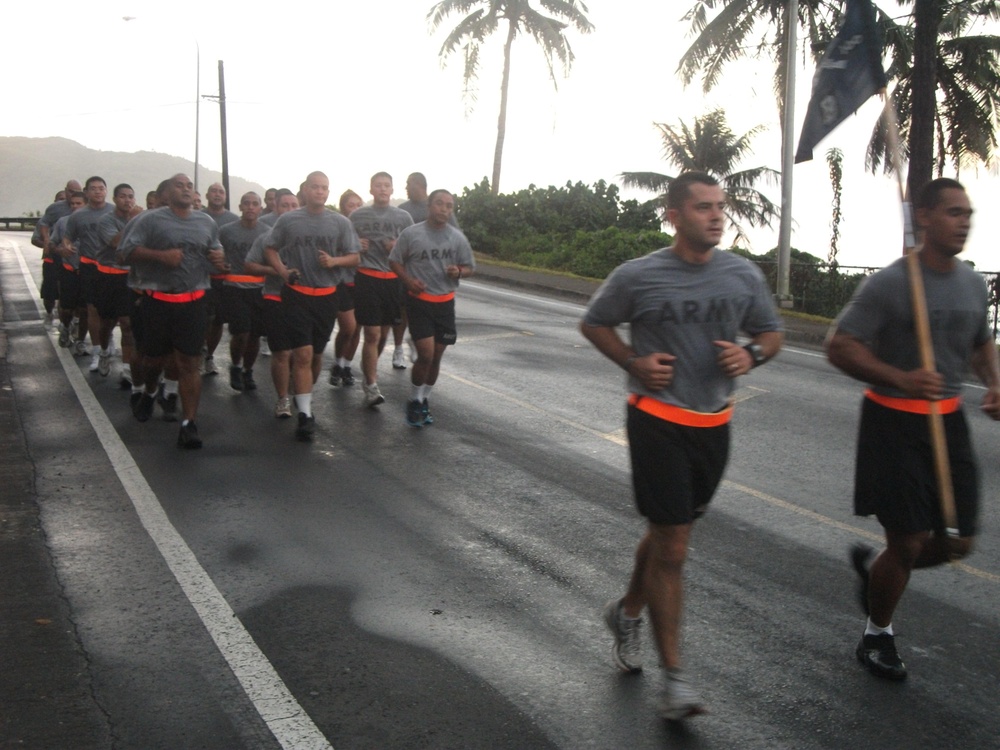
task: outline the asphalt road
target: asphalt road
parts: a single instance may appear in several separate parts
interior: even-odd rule
[[[621,676],[612,666],[600,608],[623,589],[642,524],[632,508],[623,431],[623,377],[577,334],[580,306],[469,281],[459,290],[459,345],[449,349],[431,403],[437,423],[416,431],[403,423],[409,376],[383,364],[379,381],[388,401],[377,413],[361,407],[361,390],[316,386],[317,441],[308,446],[293,441],[293,424],[271,417],[274,397],[262,362],[255,394],[232,392],[224,375],[206,380],[199,425],[206,446],[199,452],[178,451],[174,423],[136,423],[115,380],[86,372],[87,360],[70,358],[43,329],[23,272],[40,275],[26,235],[0,232],[0,290],[4,300],[5,381],[0,377],[0,419],[4,419],[2,513],[3,599],[0,747],[89,748],[618,748],[1000,748],[1000,654],[998,510],[1000,427],[969,409],[983,469],[985,505],[979,551],[964,564],[916,574],[896,618],[897,641],[912,674],[905,684],[887,684],[866,674],[852,655],[863,625],[845,552],[853,541],[879,539],[876,522],[851,516],[849,502],[860,386],[832,370],[817,352],[792,348],[740,382],[732,461],[711,512],[695,531],[689,566],[684,650],[690,675],[706,697],[711,713],[679,727],[654,716],[661,682],[650,643],[643,676]],[[225,373],[225,343],[216,356]]]

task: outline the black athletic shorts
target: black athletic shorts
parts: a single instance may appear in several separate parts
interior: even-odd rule
[[[40,298],[46,301],[59,299],[59,263],[51,258],[47,258],[43,260],[42,269],[42,283],[40,289]]]
[[[672,525],[687,525],[703,515],[723,476],[729,453],[730,431],[728,423],[712,427],[693,427],[672,423],[629,405],[627,409],[627,426],[635,499],[640,513],[652,523]]]
[[[288,333],[288,328],[284,313],[285,309],[284,303],[280,301],[262,297],[262,313],[264,334],[267,338],[268,347],[272,353],[291,350],[292,347]]]
[[[928,417],[883,406],[866,397],[863,401],[856,459],[854,513],[861,516],[875,515],[885,529],[904,533],[916,533],[926,531],[944,531],[932,451]],[[977,466],[964,413],[961,409],[943,416],[960,536],[975,536],[979,501],[979,484]]]
[[[165,356],[175,349],[183,355],[196,356],[201,354],[208,325],[207,304],[204,296],[196,300],[188,302],[170,302],[159,300],[147,295],[142,301],[140,308],[142,322],[143,354],[153,357]]]
[[[95,263],[86,263],[81,260],[79,267],[81,305],[96,305],[98,278],[100,274]]]
[[[77,309],[84,305],[82,297],[79,273],[76,269],[68,269],[65,264],[60,263],[58,272],[59,294],[59,302],[61,310],[68,311],[72,311]]]
[[[224,285],[221,293],[222,299],[222,314],[228,326],[230,335],[240,335],[248,332],[252,337],[260,337],[263,333],[263,299],[260,287],[249,288]]]
[[[314,354],[320,354],[325,348],[332,334],[336,320],[338,305],[335,293],[314,296],[295,291],[286,285],[282,289],[282,303],[285,307],[284,312],[291,349],[312,346]]]
[[[212,277],[210,281],[210,288],[206,290],[205,299],[208,317],[211,322],[221,325],[224,321],[222,306],[222,290],[224,287],[224,282],[222,278],[216,278]]]
[[[339,312],[347,312],[355,310],[355,282],[342,282],[338,284],[336,296],[338,297],[338,308]]]
[[[355,277],[355,319],[360,326],[395,326],[401,322],[401,310],[403,302],[401,281],[397,278],[380,278],[367,275],[359,271]]]
[[[430,302],[406,294],[406,303],[409,331],[414,341],[416,341],[433,336],[436,343],[447,345],[455,344],[457,339],[455,308],[455,298],[442,302]]]
[[[130,315],[132,305],[133,293],[127,286],[128,274],[118,274],[99,272],[96,282],[95,306],[101,319],[108,320],[116,320]]]
[[[145,353],[144,342],[144,332],[141,308],[142,302],[146,295],[133,289],[129,288],[129,314],[131,325],[131,330],[133,341],[133,346],[136,352],[141,355]]]

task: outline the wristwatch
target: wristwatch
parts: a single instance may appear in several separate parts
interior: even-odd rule
[[[767,360],[762,348],[759,344],[751,343],[743,347],[751,356],[752,360],[752,367],[756,367],[764,364]]]

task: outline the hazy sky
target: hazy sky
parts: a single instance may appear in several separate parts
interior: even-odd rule
[[[268,185],[295,187],[311,169],[326,171],[335,195],[349,187],[367,196],[368,177],[377,170],[394,174],[400,199],[406,173],[423,170],[432,186],[460,191],[491,174],[499,96],[501,37],[485,49],[477,105],[469,115],[461,98],[461,59],[442,69],[437,56],[444,33],[430,35],[426,17],[432,0],[381,0],[377,2],[314,0],[272,4],[273,15],[257,13],[257,4],[176,0],[170,3],[104,0],[100,3],[32,2],[5,6],[5,56],[8,61],[8,84],[35,86],[35,104],[7,108],[0,122],[0,136],[65,136],[95,149],[123,151],[150,150],[194,158],[196,51],[200,47],[202,95],[218,93],[218,60],[225,60],[230,173]],[[675,74],[678,58],[690,41],[680,18],[690,1],[589,0],[589,17],[597,28],[589,37],[569,32],[576,59],[570,76],[553,92],[541,54],[528,38],[515,42],[501,191],[574,182],[616,181],[622,171],[674,172],[661,160],[661,143],[652,123],[686,121],[721,105],[737,134],[763,123],[769,130],[755,141],[757,154],[744,165],[780,167],[780,135],[769,64],[738,63],[730,67],[721,86],[706,98],[697,83],[684,90]],[[816,160],[794,167],[793,246],[824,258],[829,251],[831,190],[823,154],[834,146],[845,153],[845,188],[840,260],[843,264],[884,265],[901,252],[901,222],[895,182],[864,172],[864,149],[881,107],[874,99],[815,149]],[[1000,234],[996,179],[963,173],[978,211],[966,254],[982,271],[1000,268],[989,238]],[[200,162],[208,168],[221,169],[219,107],[211,100],[201,101]],[[813,69],[799,69],[796,139],[805,113]],[[778,242],[776,227],[751,233],[754,252],[764,252]],[[779,204],[780,188],[761,186]],[[877,0],[885,8],[900,12],[895,0]],[[623,190],[625,197],[650,198],[650,194]]]

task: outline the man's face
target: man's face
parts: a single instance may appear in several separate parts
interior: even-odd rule
[[[193,192],[192,204],[192,208],[196,210],[202,210],[202,199],[200,193],[196,192]]]
[[[133,189],[123,188],[114,196],[113,201],[117,212],[122,215],[126,215],[130,213],[135,205],[135,198]]]
[[[147,193],[146,200],[146,209],[153,209],[159,207],[159,202],[155,191],[150,191],[152,192]]]
[[[680,209],[672,209],[668,211],[668,219],[675,228],[677,233],[695,250],[705,252],[717,246],[723,235],[726,218],[724,211],[725,205],[725,196],[720,186],[715,186],[693,183],[690,187],[690,193]]]
[[[971,218],[973,211],[967,192],[955,188],[946,188],[940,192],[938,204],[932,209],[921,209],[918,213],[918,220],[925,233],[924,243],[950,256],[955,256],[962,252],[971,229]]]
[[[265,208],[269,211],[275,211],[276,203],[276,191],[272,190],[267,190],[265,193],[264,202]]]
[[[256,221],[260,215],[262,210],[261,202],[258,196],[252,194],[248,194],[243,196],[239,205],[242,219],[246,221]]]
[[[88,203],[95,208],[100,208],[106,202],[107,192],[107,187],[103,182],[95,180],[89,183],[85,190]]]
[[[82,190],[82,186],[80,184],[77,180],[69,180],[66,185],[65,190],[65,195],[68,196],[75,192]]]
[[[450,193],[443,191],[436,193],[430,201],[428,208],[428,219],[432,225],[440,227],[448,223],[454,211],[454,198]]]
[[[349,216],[356,210],[361,207],[363,203],[360,196],[351,196],[344,202],[344,215]]]
[[[284,195],[276,202],[275,211],[280,217],[280,215],[299,208],[299,202],[296,196],[292,195]]]
[[[193,207],[195,194],[193,190],[193,185],[190,179],[186,175],[178,174],[171,181],[167,196],[168,204],[174,208],[189,209]]]
[[[307,208],[315,211],[324,208],[327,202],[329,195],[329,180],[325,176],[317,175],[313,175],[307,182],[304,189],[304,194]]]
[[[388,205],[393,192],[393,184],[391,179],[383,176],[379,176],[372,180],[370,190],[375,205],[384,207]]]
[[[210,186],[206,193],[206,199],[210,210],[217,211],[224,209],[226,198],[226,190],[221,184],[215,183]]]
[[[76,196],[69,199],[69,204],[71,211],[75,211],[83,207],[86,203],[86,199],[80,196]]]
[[[408,199],[414,201],[418,201],[426,199],[426,191],[423,185],[418,182],[418,180],[411,176],[407,180],[405,187]]]

